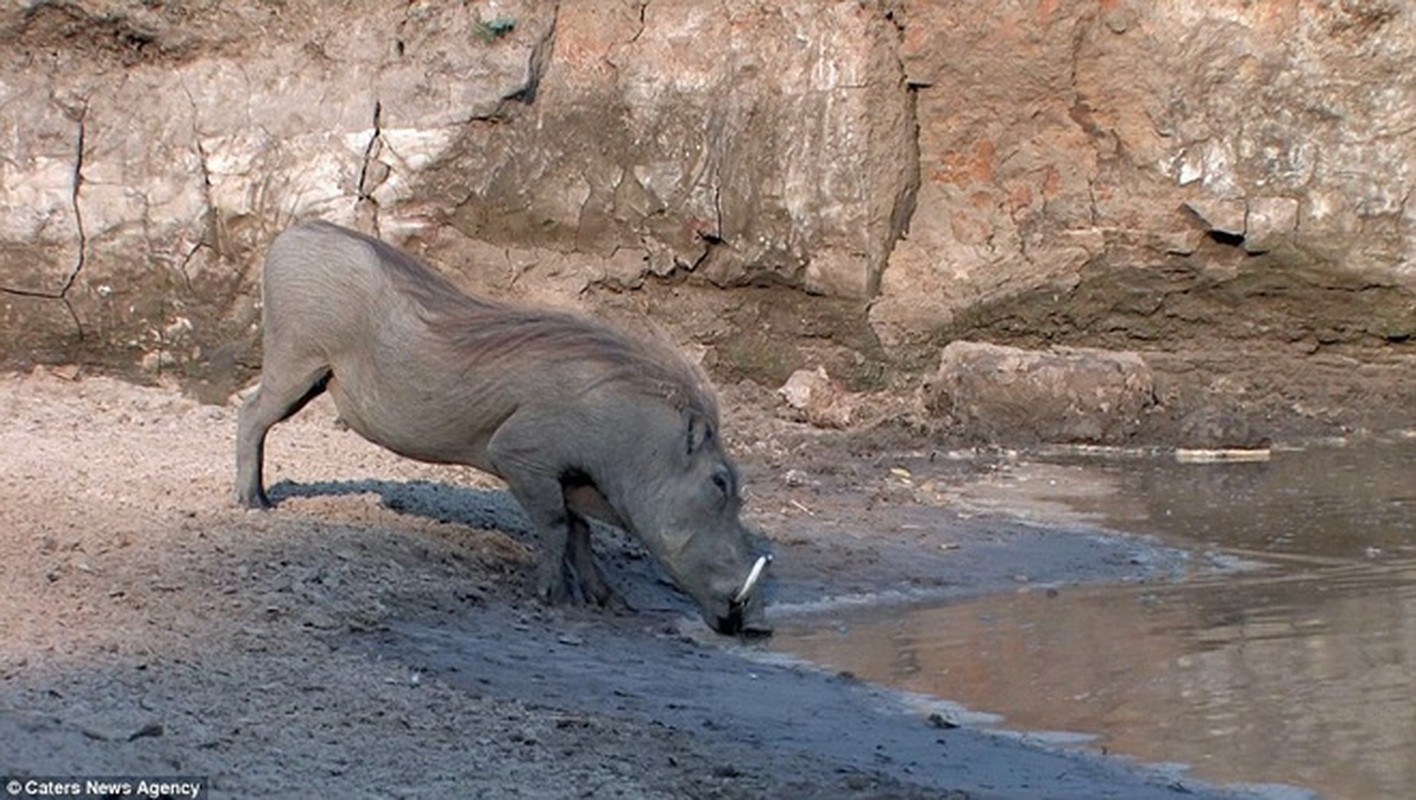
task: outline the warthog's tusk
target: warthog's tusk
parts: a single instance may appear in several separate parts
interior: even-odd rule
[[[733,604],[741,604],[747,597],[759,581],[767,565],[771,563],[773,557],[769,555],[762,555],[755,562],[743,585],[733,598]]]

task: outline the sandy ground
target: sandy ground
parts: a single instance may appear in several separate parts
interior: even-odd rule
[[[1057,751],[963,727],[941,727],[899,696],[710,635],[633,542],[609,533],[597,545],[636,613],[541,608],[523,589],[535,552],[519,512],[494,480],[469,470],[413,464],[334,426],[332,406],[322,399],[271,434],[267,478],[279,507],[266,513],[237,510],[231,499],[234,406],[198,405],[176,391],[39,371],[0,380],[0,776],[205,775],[215,797],[1155,797],[1228,795],[1116,760]],[[751,522],[766,531],[780,557],[770,587],[777,614],[844,594],[981,592],[1016,582],[1141,577],[1180,569],[1187,556],[1148,543],[963,516],[938,507],[939,486],[909,480],[900,463],[740,407],[729,401],[728,423],[748,476]]]

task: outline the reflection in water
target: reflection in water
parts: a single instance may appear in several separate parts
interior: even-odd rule
[[[1408,797],[1416,782],[1416,538],[1412,508],[1416,484],[1416,446],[1408,443],[1384,448],[1277,454],[1271,464],[1106,466],[1120,487],[1110,502],[1128,512],[1112,524],[1215,546],[1276,555],[1279,568],[1171,585],[1038,589],[948,606],[854,612],[826,626],[818,616],[780,632],[774,646],[855,674],[1004,715],[1006,727],[1094,733],[1096,745],[1149,760],[1189,762],[1198,776],[1221,782],[1276,782],[1304,785],[1338,798]],[[1085,510],[1107,515],[1106,500],[1089,491]]]
[[[1194,543],[1308,557],[1359,559],[1381,554],[1416,553],[1416,442],[1409,441],[1354,447],[1275,452],[1268,462],[1223,464],[1177,464],[1160,461],[1140,461],[1088,466],[1113,480],[1118,497],[1130,500],[1124,511],[1109,498],[1073,500],[1077,509],[1097,512],[1110,527],[1137,532],[1155,533]]]

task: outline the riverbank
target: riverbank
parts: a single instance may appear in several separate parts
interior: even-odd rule
[[[963,726],[854,678],[770,659],[708,634],[635,544],[604,535],[597,543],[610,575],[638,611],[630,614],[540,608],[522,588],[535,554],[519,512],[493,480],[465,469],[416,464],[391,455],[336,427],[325,400],[275,430],[267,453],[274,512],[242,512],[229,501],[234,407],[199,405],[172,389],[139,387],[103,378],[73,380],[42,370],[0,381],[0,576],[9,587],[0,603],[5,629],[0,655],[0,773],[8,775],[201,775],[217,796],[289,796],[317,791],[344,796],[729,797],[1223,797],[1226,793],[1115,759],[1063,751]],[[1191,567],[1193,557],[1142,539],[966,516],[895,460],[849,449],[843,440],[822,440],[809,457],[793,459],[805,433],[745,412],[733,443],[748,472],[750,521],[765,531],[779,554],[770,589],[780,610],[842,597],[986,592],[1022,584],[1164,578]]]

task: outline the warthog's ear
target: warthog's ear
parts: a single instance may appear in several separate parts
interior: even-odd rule
[[[692,456],[714,439],[716,432],[712,420],[697,410],[689,409],[684,412],[687,433],[686,454]]]

